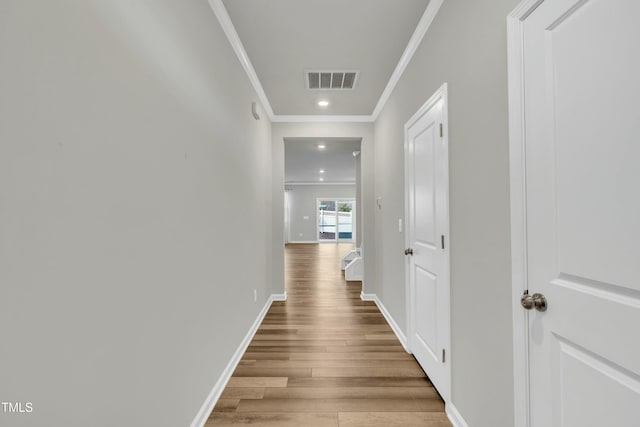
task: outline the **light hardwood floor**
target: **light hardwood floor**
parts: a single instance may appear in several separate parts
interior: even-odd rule
[[[360,301],[361,282],[345,282],[339,266],[340,257],[354,246],[350,244],[301,244],[286,246],[286,288],[289,300],[273,304],[207,422],[206,427],[244,425],[278,427],[390,427],[451,427],[444,411],[444,404],[423,372],[411,355],[406,353],[374,303]]]

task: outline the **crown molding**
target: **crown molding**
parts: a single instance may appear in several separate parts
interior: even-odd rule
[[[275,123],[310,122],[373,122],[374,120],[372,116],[368,115],[274,115],[271,121]]]
[[[377,104],[371,116],[374,122],[378,117],[407,67],[439,10],[444,0],[431,0],[428,5],[417,26],[385,88],[379,99]]]
[[[269,119],[273,122],[274,113],[269,101],[249,58],[222,1],[223,0],[207,0],[219,22],[231,45],[247,75]]]
[[[309,186],[311,185],[316,186],[320,186],[343,185],[354,185],[357,183],[354,181],[346,181],[338,182],[340,181],[330,182],[320,182],[312,181],[314,182],[296,181],[289,182],[285,182],[284,185],[287,186]]]
[[[222,0],[208,0],[209,4],[218,20],[256,92],[261,103],[270,121],[275,123],[296,122],[355,122],[368,123],[375,122],[388,100],[438,12],[444,0],[431,0],[421,18],[374,109],[372,115],[275,115],[264,90],[239,37],[224,5]]]

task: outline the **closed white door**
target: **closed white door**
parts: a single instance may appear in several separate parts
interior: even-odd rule
[[[529,306],[528,316],[531,422],[532,427],[625,427],[640,426],[640,219],[640,24],[640,1],[633,0],[544,0],[523,20],[524,126],[527,285],[529,294],[523,304]],[[546,312],[541,298],[532,299],[534,293],[544,295],[547,305]]]
[[[408,313],[408,346],[443,398],[448,401],[450,389],[449,360],[447,355],[450,339],[449,301],[448,228],[448,155],[445,120],[446,85],[442,87],[418,112],[405,126],[405,165],[406,171],[407,247]]]

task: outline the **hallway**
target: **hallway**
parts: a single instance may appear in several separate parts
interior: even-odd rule
[[[281,427],[294,426],[318,427],[395,426],[447,427],[451,425],[444,412],[444,404],[412,356],[406,353],[374,303],[360,301],[361,282],[346,282],[339,266],[341,256],[352,248],[353,244],[306,244],[286,246],[286,288],[289,300],[273,304],[211,415],[207,426],[253,425]]]

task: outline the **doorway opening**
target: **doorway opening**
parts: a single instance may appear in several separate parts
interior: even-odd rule
[[[285,174],[284,178],[285,202],[284,226],[285,242],[293,244],[301,243],[340,242],[358,244],[362,234],[360,229],[362,222],[356,207],[361,205],[359,200],[361,196],[360,157],[361,138],[284,138],[284,156]]]

